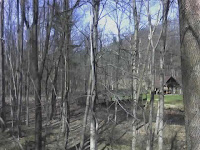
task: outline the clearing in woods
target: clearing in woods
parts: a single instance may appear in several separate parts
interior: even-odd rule
[[[131,113],[131,101],[125,100],[127,101],[119,101],[117,116],[117,124],[114,123],[114,102],[109,102],[109,106],[106,106],[106,104],[98,104],[97,109],[97,119],[99,124],[98,137],[98,149],[106,150],[111,148],[115,150],[129,150],[131,147],[132,132],[131,127],[132,120]],[[185,149],[185,140],[184,117],[182,95],[165,95],[165,99],[164,138],[164,149]],[[30,100],[30,126],[27,127],[25,124],[25,115],[22,116],[22,137],[19,139],[15,138],[16,132],[17,134],[16,127],[13,131],[10,129],[0,135],[0,150],[13,150],[22,149],[21,146],[26,150],[34,149],[34,102],[33,97]],[[65,144],[64,136],[61,132],[60,112],[56,111],[56,116],[52,121],[48,120],[45,113],[43,112],[43,140],[46,136],[45,144],[47,149],[51,150],[58,149],[63,149]],[[79,141],[81,133],[83,116],[85,110],[85,106],[81,105],[76,103],[71,103],[71,107],[70,132],[68,144],[69,148],[74,149],[79,146]],[[142,143],[146,143],[147,136],[147,132],[148,123],[147,125],[148,117],[148,106],[144,107],[145,108],[138,107],[137,115],[140,120],[138,127],[137,146],[138,150],[143,150],[146,144],[140,144]],[[158,99],[158,95],[155,95],[155,108],[154,115],[156,115],[157,105]],[[155,135],[155,140],[154,145],[156,149],[157,146],[157,135]],[[9,113],[10,109],[9,103],[7,106],[7,113]],[[89,129],[86,133],[87,141],[89,136]],[[44,104],[45,100],[43,98],[43,110],[46,108]],[[7,125],[11,127],[11,120],[9,120]],[[151,95],[147,94],[147,100],[148,102]],[[56,107],[60,107],[58,99]],[[86,147],[90,144],[86,141]],[[154,121],[154,128],[155,126],[155,119]],[[25,108],[22,110],[25,111]]]

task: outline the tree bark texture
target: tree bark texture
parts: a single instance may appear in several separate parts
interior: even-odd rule
[[[4,38],[4,0],[1,0],[0,3],[0,94],[1,108],[2,108],[0,113],[1,113],[0,115],[4,123],[3,124],[5,125],[2,125],[2,131],[4,131],[6,122],[5,105],[5,67],[4,65],[5,61],[5,57],[3,56],[5,56],[4,52],[5,54],[4,47],[4,41],[5,43]]]
[[[179,9],[180,31],[181,54],[181,62],[183,89],[183,94],[185,113],[185,122],[186,134],[187,150],[196,150],[200,149],[200,140],[199,142],[200,134],[200,126],[199,128],[200,120],[200,65],[200,1],[198,0],[180,0],[178,1],[179,5]]]

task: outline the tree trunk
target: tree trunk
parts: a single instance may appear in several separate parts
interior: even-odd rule
[[[52,91],[51,104],[50,121],[51,120],[52,120],[55,114],[55,113],[56,109],[55,111],[56,105],[56,99],[58,92],[57,80],[58,74],[58,70],[60,62],[60,58],[61,56],[60,54],[59,59],[57,63],[55,63],[55,69],[53,83]]]
[[[83,121],[83,126],[81,135],[80,144],[79,150],[83,150],[84,148],[85,139],[85,135],[87,124],[87,120],[89,112],[90,104],[90,100],[91,90],[90,92],[91,88],[90,90],[91,86],[91,70],[89,76],[88,84],[86,83],[87,79],[86,81],[87,77],[87,71],[85,71],[84,78],[85,86],[84,90],[85,88],[85,92],[87,95],[86,104],[84,116]],[[87,68],[87,64],[89,60],[89,57],[87,60],[87,56],[89,52],[89,42],[86,38],[85,41],[85,45],[86,53],[84,54],[84,58],[85,70],[87,70],[88,66]]]
[[[200,119],[200,83],[199,81],[200,77],[200,41],[200,5],[199,0],[179,0],[179,10],[180,16],[179,14],[180,24],[180,32],[181,54],[181,63],[183,87],[183,94],[185,113],[185,120],[186,136],[187,150],[195,150],[200,149],[200,143],[199,139],[200,133],[200,127],[199,129]]]
[[[0,115],[3,121],[2,126],[2,131],[4,131],[6,124],[6,113],[5,113],[6,111],[5,106],[6,108],[5,99],[5,69],[4,65],[5,61],[4,57],[5,59],[4,42],[5,42],[4,39],[4,0],[1,0],[0,3],[0,98],[1,104],[2,109],[0,113],[1,113]]]
[[[29,126],[29,101],[30,85],[30,58],[31,42],[31,37],[32,39],[31,35],[30,37],[31,33],[29,26],[26,28],[28,29],[26,37],[27,35],[28,39],[27,46],[28,51],[27,54],[28,52],[27,65],[26,63],[27,67],[26,78],[25,93],[25,97],[26,109],[26,116],[25,114],[26,121],[26,125]],[[22,17],[25,23],[25,0],[21,0],[21,1]],[[29,14],[29,8],[26,13]]]
[[[24,28],[23,23],[24,25],[23,17],[23,13],[21,13],[21,26],[20,23],[20,18],[19,20],[20,16],[19,7],[20,5],[19,0],[17,0],[17,33],[18,37],[17,41],[18,57],[19,55],[18,62],[18,71],[17,75],[18,79],[17,84],[18,93],[17,96],[18,96],[17,98],[18,102],[17,107],[17,124],[18,134],[18,138],[21,137],[21,118],[22,102],[22,96],[23,84],[22,67],[23,51],[23,26]]]
[[[84,149],[85,135],[87,124],[87,120],[89,112],[90,104],[91,99],[90,101],[91,97],[90,99],[91,92],[91,88],[90,90],[92,80],[90,79],[92,78],[91,73],[90,73],[88,85],[87,94],[86,104],[84,116],[83,120],[83,124],[82,133],[81,137],[79,150],[83,150]]]
[[[90,34],[90,41],[91,45],[90,54],[91,74],[91,93],[90,112],[90,150],[97,150],[97,130],[96,128],[97,126],[95,110],[95,106],[97,97],[97,83],[96,60],[95,56],[96,57],[98,46],[98,20],[99,12],[100,0],[93,0],[92,3],[92,17],[90,29],[91,29]]]
[[[37,29],[38,21],[38,0],[33,0],[33,22],[31,32],[32,41],[31,45],[32,47],[30,57],[31,68],[31,72],[33,83],[35,94],[35,149],[37,150],[41,150],[42,148],[42,117],[41,98],[41,76],[39,75],[38,62],[38,27]]]
[[[26,92],[25,90],[26,94],[25,98],[26,100],[26,115],[25,113],[26,117],[26,126],[29,126],[29,87],[30,83],[29,74],[29,69],[28,69],[27,73],[26,82],[26,89],[25,87]],[[28,59],[28,65],[29,63],[29,57]],[[28,67],[29,68],[29,64]]]
[[[64,50],[64,68],[65,72],[64,73],[64,77],[65,83],[63,88],[64,88],[63,110],[62,121],[62,126],[63,132],[65,135],[65,149],[67,149],[69,135],[70,129],[69,131],[70,113],[70,104],[69,100],[70,92],[70,71],[69,73],[70,67],[70,59],[69,55],[70,53],[71,35],[72,19],[71,21],[72,14],[72,10],[70,10],[70,4],[69,0],[64,0],[64,3],[63,7],[65,12],[66,12],[64,16],[65,16],[66,21],[64,24],[64,37],[65,41]]]
[[[137,79],[136,77],[138,64],[138,59],[139,43],[138,35],[139,27],[139,19],[138,15],[137,10],[136,0],[133,0],[133,9],[134,25],[134,38],[133,40],[134,44],[132,52],[132,90],[133,106],[133,116],[132,131],[132,136],[133,134],[132,141],[132,150],[135,150],[136,148],[136,144],[137,132],[136,134],[137,122],[137,92],[140,92],[138,91],[137,90]]]
[[[153,47],[153,42],[152,38],[153,34],[152,30],[151,17],[149,9],[150,3],[149,5],[149,0],[148,1],[147,11],[148,15],[148,22],[150,31],[149,40],[151,44],[152,48],[151,59],[151,88],[150,105],[149,119],[148,130],[148,137],[146,150],[153,150],[153,146],[154,136],[152,123],[153,123],[154,106],[154,98],[155,90],[154,92],[155,88],[155,47]]]
[[[164,125],[163,127],[164,119],[164,58],[166,50],[166,45],[167,27],[167,19],[169,7],[169,0],[164,0],[162,1],[163,5],[163,16],[162,29],[161,38],[162,46],[160,50],[160,83],[160,89],[159,100],[158,107],[159,111],[158,118],[159,116],[158,123],[158,150],[163,150],[163,133]]]

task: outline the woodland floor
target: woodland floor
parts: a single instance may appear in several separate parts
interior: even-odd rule
[[[117,124],[114,123],[114,104],[110,103],[110,107],[108,109],[105,104],[99,104],[97,108],[97,117],[99,130],[98,139],[98,150],[130,150],[131,148],[132,131],[131,129],[132,119],[131,115],[127,116],[127,112],[131,112],[131,102],[127,101],[122,101],[118,107],[117,120]],[[164,150],[181,150],[185,149],[185,137],[184,118],[183,105],[178,101],[178,105],[172,101],[171,103],[166,103],[165,107],[164,132]],[[25,118],[24,116],[21,117],[22,121],[22,136],[19,140],[15,137],[16,131],[12,131],[8,129],[3,133],[0,133],[0,150],[17,150],[19,149],[30,150],[34,149],[34,103],[33,98],[30,102],[30,126],[28,127],[24,124]],[[43,136],[47,135],[46,136],[45,148],[42,149],[51,150],[64,150],[65,141],[60,127],[61,123],[59,117],[60,119],[60,112],[57,112],[56,117],[51,121],[46,121],[45,113],[43,116]],[[76,103],[72,103],[71,106],[70,133],[69,138],[68,145],[71,150],[75,150],[78,145],[81,133],[82,123],[85,107],[84,105],[79,105]],[[148,119],[148,108],[146,109],[146,113],[142,113],[141,108],[138,108],[138,118],[141,120],[138,125],[137,148],[139,150],[144,150],[146,145],[147,133],[146,131],[147,127],[146,123]],[[157,137],[155,134],[155,139],[154,146],[157,150]],[[89,136],[89,129],[86,133],[87,139]],[[7,113],[10,113],[9,103]],[[11,126],[11,121],[8,121],[8,126]],[[156,116],[156,114],[156,103],[154,112]],[[145,115],[146,121],[143,120]],[[59,104],[56,105],[59,107]],[[155,126],[155,119],[154,124]]]

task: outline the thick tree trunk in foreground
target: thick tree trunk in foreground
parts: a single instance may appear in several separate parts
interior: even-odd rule
[[[32,40],[31,47],[32,45],[30,58],[31,68],[31,72],[33,83],[35,94],[35,149],[37,150],[41,150],[42,148],[42,117],[41,98],[41,76],[39,75],[38,60],[38,30],[37,26],[38,22],[38,0],[33,0],[33,21],[31,34],[32,38]]]
[[[183,90],[183,94],[185,110],[185,122],[186,134],[187,150],[199,150],[200,148],[200,140],[199,142],[200,134],[200,126],[199,128],[200,122],[200,4],[199,0],[179,0],[180,24],[180,31],[181,53],[182,72]]]
[[[0,121],[0,124],[5,124],[3,125],[2,125],[2,129],[4,132],[6,119],[5,108],[5,74],[4,67],[5,69],[4,64],[4,0],[1,0],[0,3],[0,99],[2,107],[0,116],[3,122]]]

